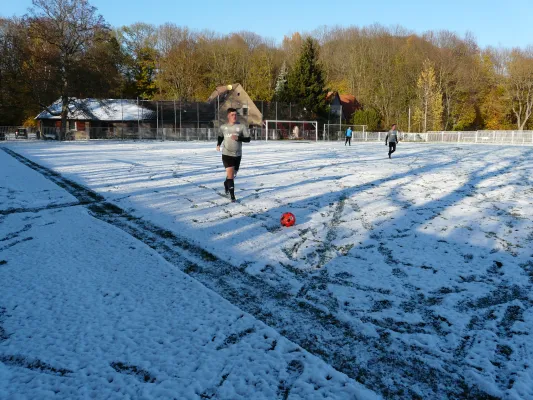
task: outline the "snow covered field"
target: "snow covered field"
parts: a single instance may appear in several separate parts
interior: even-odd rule
[[[0,152],[1,178],[0,273],[2,289],[0,309],[0,394],[38,390],[71,394],[78,390],[110,396],[171,396],[178,398],[370,398],[374,395],[358,386],[357,381],[386,398],[533,398],[532,346],[533,314],[533,147],[402,144],[389,161],[384,144],[300,143],[252,143],[246,146],[236,185],[237,203],[231,204],[223,193],[224,170],[213,143],[76,142],[8,144],[2,147],[16,153]],[[279,216],[287,210],[296,214],[297,224],[291,228],[279,227]],[[35,360],[45,364],[36,374]]]

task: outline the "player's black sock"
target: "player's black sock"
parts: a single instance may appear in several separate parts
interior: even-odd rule
[[[228,184],[227,184],[230,195],[232,200],[235,200],[234,187],[234,180],[232,179],[227,179]]]
[[[225,193],[226,195],[229,194],[228,181],[227,177],[225,181],[224,180]]]

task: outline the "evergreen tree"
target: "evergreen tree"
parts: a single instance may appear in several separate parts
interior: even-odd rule
[[[316,115],[324,114],[326,109],[326,97],[327,91],[325,87],[324,71],[318,59],[319,55],[318,44],[311,38],[307,38],[303,43],[300,55],[288,76],[288,84],[289,100],[299,104]]]
[[[289,98],[288,89],[288,70],[285,60],[282,65],[276,81],[274,92],[273,100],[281,102],[288,102]]]

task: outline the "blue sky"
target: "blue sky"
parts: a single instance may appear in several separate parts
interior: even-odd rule
[[[116,27],[140,21],[157,25],[170,22],[196,30],[208,29],[221,33],[246,30],[274,39],[280,43],[284,36],[297,31],[308,32],[323,26],[365,26],[377,23],[388,27],[399,25],[418,33],[430,30],[448,29],[463,36],[468,31],[472,33],[480,46],[526,47],[533,44],[533,0],[527,0],[402,0],[312,0],[304,1],[284,0],[272,0],[264,2],[237,0],[230,1],[192,0],[89,0],[112,26]],[[0,15],[6,17],[23,15],[31,5],[31,0],[1,0]]]

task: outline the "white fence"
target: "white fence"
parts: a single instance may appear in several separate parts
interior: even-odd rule
[[[80,132],[69,132],[66,140],[97,139],[183,141],[216,141],[218,133],[215,128],[139,128],[93,128]],[[508,145],[533,145],[533,131],[449,131],[418,133],[400,133],[401,140],[405,142],[495,144]],[[35,128],[27,128],[27,137],[16,137],[14,127],[0,127],[0,140],[22,141],[44,139],[51,138],[44,135],[50,130],[55,131],[55,128],[47,128],[41,133],[37,133]],[[354,130],[352,134],[352,142],[384,142],[387,132],[365,132]],[[318,130],[318,141],[345,141],[345,132],[338,129],[332,129],[326,130],[326,124],[323,130]],[[269,130],[268,140],[277,141],[295,139],[282,130]],[[266,130],[259,128],[251,128],[250,133],[252,140],[266,140]],[[316,131],[312,130],[301,130],[298,139],[311,140],[316,140]]]
[[[412,133],[400,132],[400,140],[407,142],[454,143],[502,144],[523,145],[533,145],[533,131],[444,131],[440,132]],[[352,132],[352,141],[376,142],[383,141],[384,143],[387,132]],[[344,140],[344,133],[341,135],[334,135],[334,140]]]
[[[23,136],[17,137],[16,134],[12,133],[8,133],[10,134],[6,134],[4,139],[10,141],[22,141],[33,140],[37,140],[37,134],[35,133],[28,133],[27,136]]]

